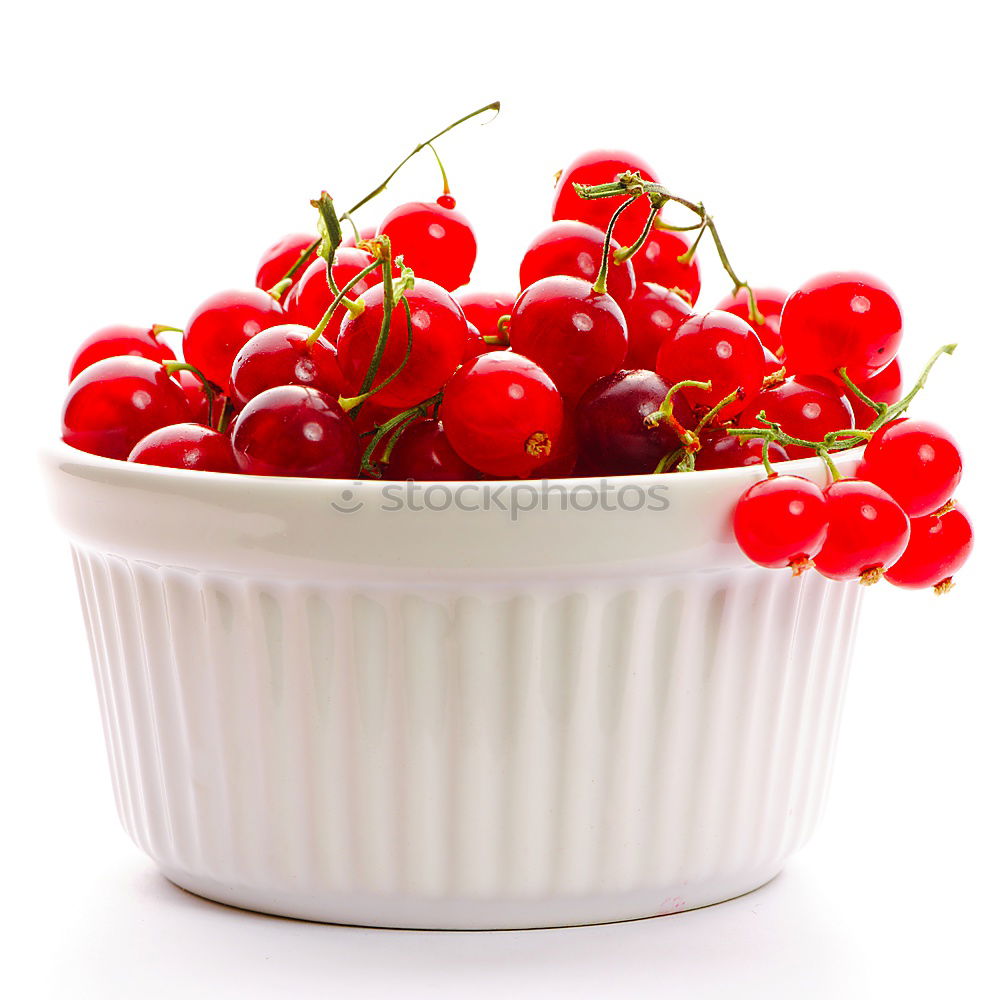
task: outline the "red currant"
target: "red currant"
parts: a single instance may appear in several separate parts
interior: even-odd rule
[[[483,336],[497,336],[500,317],[510,314],[515,298],[505,293],[464,291],[455,296],[467,319]]]
[[[463,360],[469,334],[467,322],[459,306],[444,289],[430,281],[416,278],[414,287],[404,293],[410,307],[412,322],[412,344],[408,359],[406,354],[408,338],[406,313],[402,303],[392,310],[389,336],[371,388],[376,388],[393,374],[406,358],[406,363],[399,375],[372,396],[381,406],[402,409],[420,402],[437,392]],[[351,394],[359,394],[379,339],[384,311],[383,290],[375,287],[360,296],[365,308],[361,315],[345,317],[336,345],[339,361]]]
[[[279,240],[266,251],[260,259],[255,283],[259,289],[266,291],[272,288],[281,281],[290,269],[299,259],[304,251],[315,242],[316,237],[305,234],[290,234]],[[299,278],[309,262],[305,261],[296,273]]]
[[[763,410],[768,420],[779,424],[788,435],[810,441],[821,442],[826,434],[833,431],[854,427],[853,413],[847,400],[839,387],[827,379],[816,376],[793,376],[761,392],[750,410],[745,410],[740,419],[740,426],[760,426],[756,414]],[[815,456],[815,450],[790,443],[786,448],[790,458]]]
[[[819,276],[806,283],[789,297],[782,310],[780,331],[789,370],[797,374],[831,375],[844,366],[855,380],[869,378],[890,362],[896,355],[902,335],[902,314],[895,296],[883,283],[868,275],[846,272],[837,272]]]
[[[678,448],[681,443],[673,427],[665,420],[654,421],[649,418],[658,412],[670,388],[658,374],[647,370],[625,370],[600,378],[583,394],[576,408],[576,428],[580,453],[605,475],[652,473],[661,459]],[[693,426],[693,415],[684,400],[674,398],[674,416],[682,426]]]
[[[515,301],[510,322],[510,342],[513,349],[536,362],[549,374],[568,402],[573,405],[587,388],[599,378],[620,369],[626,353],[627,331],[624,313],[610,294],[595,292],[592,286],[582,279],[565,276],[550,276],[529,285]]]
[[[875,582],[900,557],[906,546],[910,533],[909,519],[900,505],[885,491],[873,483],[861,479],[845,478],[834,482],[825,488],[830,525],[826,541],[814,560],[817,570],[829,579],[842,580],[859,579],[866,583]]]
[[[284,320],[284,312],[279,304],[266,292],[256,288],[249,291],[228,291],[215,294],[197,308],[188,323],[183,336],[183,351],[185,360],[199,369],[205,377],[226,391],[234,358],[242,346],[257,333]]]
[[[493,345],[487,344],[476,326],[467,321],[467,325],[468,333],[462,360],[467,361],[479,355],[495,349]]]
[[[665,288],[679,290],[691,305],[697,302],[701,287],[699,267],[695,256],[685,263],[679,260],[689,249],[689,243],[681,234],[667,230],[653,229],[639,251],[632,257],[637,281],[655,283]]]
[[[557,447],[564,419],[563,401],[554,383],[542,369],[530,359],[509,351],[495,351],[481,356],[463,365],[445,387],[440,416],[449,442],[464,461],[486,474],[516,478],[526,476],[547,462]]]
[[[191,419],[200,424],[208,424],[211,417],[218,417],[222,412],[221,408],[224,404],[224,397],[216,395],[214,403],[211,407],[211,414],[209,396],[201,380],[189,370],[181,369],[173,374],[173,378],[180,384],[188,403]]]
[[[679,391],[699,414],[706,412],[738,388],[743,396],[728,404],[720,411],[717,420],[721,421],[735,417],[745,408],[750,408],[761,389],[764,376],[764,353],[759,339],[747,323],[727,312],[711,311],[705,314],[692,316],[664,339],[657,357],[656,370],[670,384],[686,380],[711,382],[712,388],[708,390],[685,388]]]
[[[788,296],[786,292],[772,288],[754,289],[755,302],[759,312],[764,318],[763,324],[751,321],[749,312],[749,298],[746,288],[740,288],[736,295],[729,295],[718,304],[715,308],[735,314],[748,322],[766,348],[773,352],[777,352],[781,346],[780,326],[782,309]]]
[[[695,313],[688,302],[676,293],[654,283],[642,282],[638,285],[635,295],[623,307],[628,333],[628,341],[625,365],[630,368],[654,369],[662,341]]]
[[[230,382],[233,401],[240,407],[264,390],[282,385],[305,385],[321,390],[336,399],[346,390],[346,381],[337,361],[336,352],[330,343],[322,336],[310,344],[311,329],[305,326],[282,324],[260,332],[248,341],[234,359]]]
[[[356,427],[335,399],[316,389],[294,385],[271,388],[254,397],[243,409],[233,425],[232,436],[233,447],[240,470],[253,475],[356,479],[360,468],[361,448]]]
[[[763,444],[762,439],[751,439],[744,441],[720,428],[704,432],[699,435],[700,448],[696,456],[696,467],[701,470],[743,467],[762,464]],[[773,443],[768,448],[768,458],[772,463],[789,460],[789,456],[784,447]]]
[[[179,423],[156,429],[144,437],[133,447],[128,457],[129,462],[172,468],[228,473],[238,473],[238,469],[230,440],[228,436],[197,423]]]
[[[556,185],[552,214],[553,221],[569,219],[587,223],[605,231],[615,210],[626,200],[626,196],[592,200],[581,199],[576,193],[572,184],[592,185],[613,182],[617,176],[626,171],[639,172],[644,180],[657,182],[652,168],[638,156],[622,151],[596,150],[581,155],[562,171]],[[641,198],[628,208],[617,220],[614,236],[623,247],[635,242],[642,233],[649,211],[648,200]]]
[[[736,506],[734,514],[734,531],[737,543],[746,556],[757,564],[770,568],[791,567],[796,574],[811,566],[811,561],[822,548],[827,537],[829,518],[828,504],[823,492],[817,485],[802,477],[777,475],[756,483],[744,492]]]
[[[412,202],[396,207],[382,222],[377,232],[390,238],[393,256],[402,254],[405,263],[418,276],[434,282],[450,292],[469,282],[477,251],[476,240],[469,220],[454,208],[454,200],[445,195],[437,202]]]
[[[62,413],[62,437],[66,443],[83,451],[110,458],[126,459],[136,443],[148,433],[163,426],[189,421],[191,417],[184,391],[167,373],[161,364],[145,358],[117,356],[98,361],[84,369],[70,384]]]
[[[903,555],[885,572],[886,579],[898,586],[909,588],[933,587],[941,594],[952,587],[952,576],[964,565],[972,551],[974,537],[971,522],[962,507],[954,506],[942,514],[915,518],[911,522],[910,538]]]
[[[902,371],[899,360],[895,358],[891,363],[870,378],[857,383],[859,389],[872,401],[890,404],[897,402],[903,395]],[[860,401],[853,393],[848,393],[848,399],[854,412],[856,426],[867,427],[877,416],[876,411]]]
[[[595,227],[578,221],[566,220],[554,223],[532,241],[521,262],[519,276],[522,290],[540,279],[555,275],[566,275],[581,278],[592,284],[596,280],[602,264],[605,233]],[[624,308],[636,290],[636,278],[631,259],[619,264],[611,256],[609,261],[607,292]],[[611,240],[611,254],[621,247],[616,240]]]
[[[84,369],[97,361],[116,356],[131,356],[142,357],[159,362],[175,360],[175,354],[165,343],[161,343],[157,338],[156,328],[145,328],[115,325],[103,328],[86,338],[76,352],[71,362],[69,380],[71,381]]]
[[[454,481],[473,480],[478,478],[477,470],[461,459],[449,442],[440,421],[432,418],[414,420],[400,435],[393,446],[387,466],[385,478],[393,480],[438,481]]]
[[[312,262],[290,290],[284,306],[289,321],[315,329],[334,299],[328,280],[326,261],[319,259]],[[358,249],[341,247],[336,250],[333,277],[338,288],[342,288],[373,262],[372,256]],[[380,271],[376,269],[356,284],[347,295],[354,299],[370,288],[382,288],[382,277]],[[334,312],[326,328],[330,333],[338,330],[347,311],[342,303]]]
[[[858,474],[876,483],[890,494],[911,517],[921,517],[937,511],[953,496],[962,474],[962,460],[957,444],[948,432],[930,421],[900,418],[881,427],[866,445],[863,462]]]

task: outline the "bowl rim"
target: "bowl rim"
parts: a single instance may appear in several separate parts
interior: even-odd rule
[[[373,495],[388,485],[402,486],[413,482],[425,489],[432,486],[452,490],[474,488],[483,489],[517,486],[541,491],[563,484],[570,487],[605,484],[616,487],[634,486],[644,490],[666,483],[674,490],[687,488],[684,484],[725,487],[744,482],[748,484],[762,479],[763,466],[759,464],[722,469],[694,470],[691,474],[662,473],[529,479],[520,478],[457,481],[265,476],[172,468],[131,462],[99,456],[76,448],[59,439],[46,442],[39,451],[42,460],[56,467],[72,466],[88,468],[122,479],[129,479],[149,484],[160,483],[166,487],[187,484],[196,488],[210,484],[238,486],[246,490],[326,493],[334,485],[350,485],[352,489]],[[772,463],[779,474],[801,476],[815,480],[829,477],[824,461],[817,455]],[[835,464],[851,464],[862,457],[864,444],[853,448],[830,453]]]

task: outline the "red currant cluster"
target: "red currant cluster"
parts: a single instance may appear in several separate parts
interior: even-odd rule
[[[442,165],[443,193],[436,201],[400,204],[375,229],[357,230],[354,214],[384,190],[406,161],[426,147],[441,164],[433,142],[462,122],[500,105],[478,109],[418,146],[378,187],[341,215],[326,192],[317,201],[319,236],[288,235],[263,254],[254,289],[218,293],[197,308],[184,329],[109,327],[91,336],[75,355],[63,418],[64,441],[104,457],[178,468],[259,475],[438,481],[680,472],[762,464],[770,476],[747,491],[736,509],[736,539],[750,558],[765,566],[817,567],[826,576],[943,586],[967,555],[972,536],[965,515],[949,501],[961,470],[955,442],[936,427],[901,417],[919,386],[904,398],[896,355],[902,333],[901,311],[889,288],[864,274],[831,274],[812,280],[794,293],[753,288],[735,274],[709,212],[661,186],[649,165],[631,154],[597,151],[580,157],[558,177],[551,224],[528,247],[521,261],[519,295],[465,291],[478,252],[473,228],[456,206]],[[733,294],[710,311],[695,312],[701,284],[696,250],[707,234],[733,284]],[[774,475],[772,463],[817,454],[827,459],[834,481],[824,491],[800,477]],[[865,443],[864,479],[839,479],[829,453]],[[690,223],[675,226],[664,218],[668,204],[690,212]],[[163,340],[182,333],[182,361]]]

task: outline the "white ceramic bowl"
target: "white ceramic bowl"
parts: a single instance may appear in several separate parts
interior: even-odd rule
[[[771,879],[812,831],[824,798],[861,587],[753,567],[731,538],[731,509],[760,467],[669,476],[436,486],[410,490],[399,484],[256,478],[170,470],[101,459],[58,444],[45,457],[55,509],[72,541],[120,817],[127,831],[170,880],[200,895],[250,909],[322,921],[411,928],[524,928],[624,920],[703,906],[747,892]],[[823,483],[826,473],[817,459],[782,467]],[[858,456],[845,452],[838,463],[850,473]]]

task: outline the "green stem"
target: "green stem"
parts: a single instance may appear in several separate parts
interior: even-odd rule
[[[651,208],[642,232],[637,240],[631,246],[615,250],[614,259],[616,263],[621,263],[633,257],[644,245],[652,229],[663,204],[659,199],[650,198]]]
[[[420,143],[399,163],[379,185],[349,209],[345,215],[351,215],[386,189],[395,176],[409,160],[419,153],[425,146],[429,145],[453,129],[474,117],[489,111],[500,113],[500,101],[494,101],[462,117],[426,140]]]
[[[770,442],[765,439],[762,443],[761,459],[765,470],[766,475],[770,478],[776,475],[775,471],[769,457],[769,452]]]
[[[447,195],[451,194],[448,178],[442,161],[436,149],[430,141],[425,145],[433,154],[439,168],[442,177],[443,185],[442,195]]]
[[[170,376],[180,371],[187,371],[193,373],[201,383],[208,405],[208,424],[213,425],[214,406],[217,399],[223,395],[221,387],[212,382],[196,367],[190,363],[179,361],[169,361],[163,363],[163,368]]]
[[[610,250],[614,227],[622,213],[632,205],[641,195],[637,195],[630,198],[617,208],[611,217],[606,230],[603,248],[601,266],[593,286],[594,293],[599,294],[607,294],[607,282],[610,257]]]
[[[347,298],[348,292],[359,282],[368,275],[382,266],[381,261],[375,261],[353,277],[335,297],[321,319],[319,323],[307,340],[308,345],[315,343],[324,332],[337,308],[342,304],[355,316],[359,315],[364,309],[364,303],[360,300],[351,300]]]
[[[158,324],[154,324],[150,330],[150,334],[155,339],[157,339],[161,333],[170,332],[183,333],[184,329],[171,326]]]
[[[322,241],[322,237],[319,237],[303,251],[292,265],[283,276],[281,280],[294,279],[304,267],[307,261],[319,247]]]

